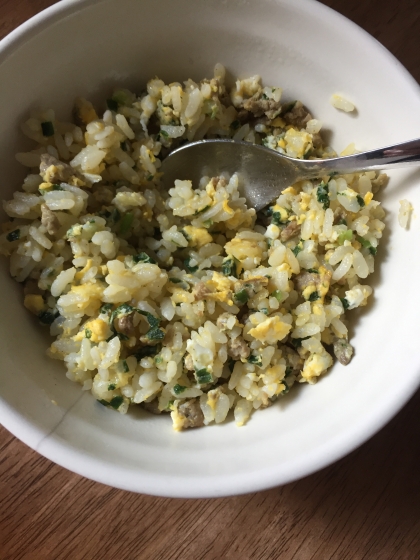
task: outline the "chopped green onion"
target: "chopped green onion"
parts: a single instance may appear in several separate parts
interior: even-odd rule
[[[86,330],[85,328],[85,337],[88,339],[90,339],[92,335],[92,331],[91,330],[87,328]]]
[[[289,391],[289,387],[285,380],[283,378],[282,383],[283,384],[285,385],[285,389],[281,392],[282,395],[287,394]]]
[[[307,272],[318,274],[319,274],[319,271],[317,269],[311,268],[306,270],[308,271]]]
[[[237,278],[237,271],[236,260],[234,257],[230,256],[223,260],[222,267],[222,273],[226,276],[233,276]]]
[[[133,262],[136,264],[141,263],[156,264],[156,261],[155,261],[148,255],[144,252],[142,252],[138,254],[133,256]]]
[[[151,328],[146,334],[145,337],[151,340],[162,340],[165,336],[165,332],[156,326],[155,328]]]
[[[112,311],[113,305],[114,304],[109,303],[105,303],[100,309],[100,314],[108,314]]]
[[[170,277],[167,279],[173,283],[178,284],[183,282],[183,280],[179,278],[174,277]]]
[[[174,391],[175,395],[178,395],[185,391],[187,387],[177,384],[173,387],[173,393]]]
[[[260,367],[262,366],[262,356],[260,356],[250,355],[247,360],[248,362],[248,363],[256,365]]]
[[[192,266],[190,265],[191,259],[189,258],[184,261],[184,265],[186,269],[189,273],[193,274],[198,270],[198,266]]]
[[[302,241],[302,239],[292,250],[293,254],[296,256],[303,250]]]
[[[292,374],[293,368],[291,366],[287,366],[285,372],[285,377],[287,377],[291,375]]]
[[[148,357],[156,355],[158,351],[158,346],[145,346],[141,348],[134,354],[134,355],[139,362],[143,357]],[[158,363],[157,356],[154,361],[159,364],[162,360],[161,358],[159,362]]]
[[[126,234],[130,229],[131,228],[134,217],[133,213],[131,212],[127,212],[123,217],[120,224],[119,233],[122,235]]]
[[[54,127],[52,122],[50,121],[44,121],[46,122],[42,122],[41,125],[42,133],[44,137],[50,137],[54,135]]]
[[[45,325],[51,325],[55,319],[58,315],[58,313],[55,314],[48,311],[44,311],[39,314],[38,313],[38,318],[41,323]]]
[[[369,253],[374,256],[377,254],[377,248],[376,248],[372,246],[368,248]]]
[[[124,400],[125,399],[121,396],[116,396],[112,398],[110,402],[107,401],[103,399],[99,400],[100,403],[105,406],[110,406],[116,410],[120,407]]]
[[[111,98],[109,99],[107,99],[106,102],[108,109],[114,112],[117,112],[119,107],[119,102]]]
[[[344,310],[347,310],[349,307],[349,303],[347,299],[345,298],[340,298],[341,301],[343,306]]]
[[[126,360],[122,360],[122,365],[123,373],[127,373],[129,372],[129,368]]]
[[[295,348],[299,348],[300,347],[303,340],[306,340],[310,338],[310,336],[302,338],[291,338],[291,343]]]
[[[283,294],[280,290],[276,290],[270,294],[270,297],[273,297],[277,299],[277,301],[281,302],[283,298]]]
[[[170,137],[169,136],[168,132],[167,132],[164,130],[160,129],[160,134],[166,138]]]
[[[330,204],[329,193],[329,189],[328,184],[322,183],[321,183],[317,190],[317,198],[318,202],[322,204],[324,209],[325,210],[329,208]]]
[[[315,291],[311,293],[308,299],[308,301],[312,302],[316,301],[321,298],[320,297],[319,293],[316,291]]]
[[[12,242],[20,239],[20,229],[16,229],[16,230],[10,232],[6,237],[7,241]]]
[[[196,216],[202,213],[203,213],[210,208],[210,205],[208,205],[202,208],[203,209],[197,210],[194,214],[194,216]]]
[[[343,245],[345,241],[351,241],[353,237],[353,231],[349,229],[347,229],[339,234],[337,240],[339,245]]]
[[[359,195],[358,194],[356,198],[358,202],[360,207],[363,208],[365,205],[364,199]]]
[[[195,375],[197,380],[200,385],[203,385],[212,382],[212,375],[204,368],[195,372]]]
[[[262,308],[258,310],[266,315],[270,314],[269,313],[269,310],[266,308]]]
[[[151,328],[155,328],[155,327],[159,326],[161,320],[150,313],[149,312],[136,309],[141,315],[145,316]]]
[[[112,391],[116,389],[116,384],[109,384],[108,387],[108,391]]]
[[[234,294],[234,299],[235,297],[236,301],[242,304],[244,304],[248,301],[249,297],[248,291],[245,289],[243,289],[238,292]]]

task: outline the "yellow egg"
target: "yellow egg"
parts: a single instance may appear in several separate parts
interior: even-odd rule
[[[249,331],[249,335],[259,340],[268,344],[274,344],[278,341],[282,340],[287,336],[291,329],[291,325],[283,322],[278,316],[267,318],[267,319]]]
[[[37,315],[43,310],[45,305],[44,302],[43,297],[40,295],[29,294],[25,296],[24,301],[24,306],[30,311],[34,314]]]
[[[212,243],[212,237],[205,228],[201,228],[190,226],[186,226],[182,229],[185,231],[190,246],[196,246],[200,248],[207,244]]]

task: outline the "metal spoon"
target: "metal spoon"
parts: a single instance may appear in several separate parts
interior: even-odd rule
[[[197,185],[202,176],[217,176],[224,172],[231,174],[238,172],[241,176],[241,193],[247,200],[248,206],[260,210],[278,197],[282,190],[300,180],[320,178],[326,175],[351,173],[364,170],[385,169],[418,165],[420,161],[420,139],[410,141],[348,156],[326,159],[303,160],[291,158],[266,147],[245,142],[237,142],[230,139],[226,140],[217,139],[213,140],[203,140],[186,144],[173,151],[163,162],[161,168],[164,183],[167,188],[172,188],[176,179],[191,180]]]

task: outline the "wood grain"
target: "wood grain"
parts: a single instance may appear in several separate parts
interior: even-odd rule
[[[55,465],[32,451],[4,430],[0,428],[0,560],[249,560],[420,560],[420,391],[387,427],[354,453],[320,472],[287,486],[245,496],[208,500],[165,499],[133,494],[117,490],[86,480]],[[420,2],[416,0],[345,0],[324,0],[325,4],[339,11],[366,29],[396,55],[419,82],[420,78]],[[0,38],[42,9],[54,3],[50,0],[0,0]]]

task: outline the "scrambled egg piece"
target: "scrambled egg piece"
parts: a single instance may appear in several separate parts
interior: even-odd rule
[[[212,237],[205,228],[201,228],[190,226],[185,226],[183,229],[186,235],[189,242],[189,245],[193,247],[196,246],[200,248],[212,242]]]
[[[328,369],[332,365],[333,361],[331,356],[325,351],[321,354],[313,354],[305,361],[301,376],[310,383],[314,383],[315,379],[321,375],[324,370]]]
[[[232,295],[231,288],[231,283],[229,279],[223,275],[214,271],[212,279],[207,281],[206,285],[212,292],[207,297],[211,298],[217,301],[228,303],[229,305],[233,305]]]
[[[75,277],[74,277],[76,281],[80,281],[83,277],[86,272],[91,268],[92,268],[92,259],[88,259],[84,268],[75,274]]]
[[[101,319],[98,319],[85,323],[83,330],[78,333],[72,339],[78,341],[86,337],[90,339],[93,342],[98,343],[109,338],[112,333],[107,323]],[[86,336],[88,331],[90,331],[90,336]]]
[[[302,296],[308,301],[312,293],[317,292],[319,296],[319,303],[323,303],[325,296],[329,290],[332,273],[327,269],[322,266],[318,269],[319,281],[315,282],[311,282],[302,292]]]
[[[43,310],[45,305],[44,302],[43,297],[40,295],[29,294],[25,296],[24,301],[24,306],[31,312],[36,315],[37,315]]]
[[[275,344],[279,341],[283,340],[289,333],[291,329],[291,325],[285,323],[281,320],[279,316],[273,316],[275,317],[268,318],[264,321],[249,331],[249,335],[250,335],[257,339],[270,345]]]
[[[240,261],[244,260],[249,257],[254,258],[261,260],[263,252],[261,248],[256,241],[247,239],[243,239],[236,237],[229,242],[225,245],[225,250],[227,254],[231,255]]]

